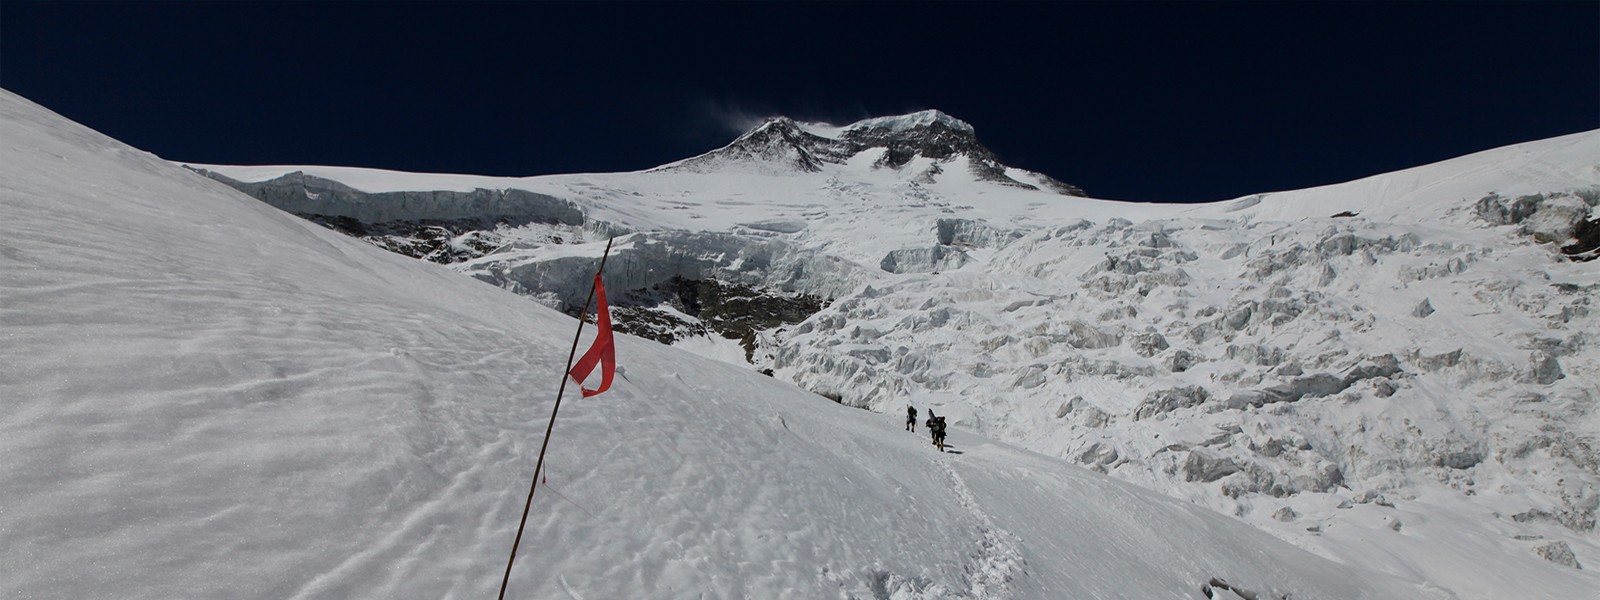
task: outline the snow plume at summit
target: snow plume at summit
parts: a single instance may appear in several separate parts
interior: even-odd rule
[[[1252,196],[1214,205],[1135,205],[1081,197],[1068,182],[1007,166],[977,140],[982,127],[937,112],[837,126],[775,119],[720,150],[641,172],[498,178],[303,166],[172,166],[7,93],[0,94],[5,330],[0,485],[0,596],[483,598],[497,587],[529,474],[574,327],[606,238],[617,237],[604,275],[620,362],[608,393],[571,404],[551,438],[547,486],[534,503],[508,597],[1086,598],[1444,598],[1580,597],[1596,588],[1595,487],[1596,275],[1586,249],[1600,178],[1595,132],[1539,141],[1332,187]],[[948,454],[901,427],[907,403],[949,420]]]

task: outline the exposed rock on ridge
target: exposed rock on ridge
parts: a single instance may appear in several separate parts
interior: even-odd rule
[[[924,180],[936,179],[942,169],[938,166],[965,157],[973,175],[980,180],[1027,189],[1039,189],[1039,186],[1016,180],[1008,175],[1008,167],[1000,162],[993,152],[979,142],[971,125],[939,111],[930,110],[903,116],[867,119],[836,130],[829,126],[802,124],[786,117],[771,118],[721,149],[665,166],[660,169],[711,172],[725,169],[752,168],[774,171],[817,172],[826,164],[842,164],[865,151],[882,149],[882,153],[872,164],[879,168],[902,169],[918,157],[932,160],[933,164],[918,176]],[[1038,173],[1029,174],[1046,188],[1062,195],[1084,196],[1081,189]]]

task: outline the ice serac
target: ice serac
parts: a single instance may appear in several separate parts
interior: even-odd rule
[[[517,229],[555,241],[580,239],[586,226],[604,234],[619,233],[603,224],[591,224],[579,206],[569,200],[517,188],[365,192],[337,181],[297,171],[260,181],[240,181],[215,170],[197,167],[196,172],[222,182],[282,210],[412,257],[448,264],[487,254],[507,241],[497,230]]]
[[[619,330],[670,344],[693,336],[714,334],[739,343],[750,363],[764,333],[805,320],[830,299],[850,292],[864,278],[860,266],[784,240],[723,233],[669,232],[634,233],[620,238],[607,263],[607,287],[622,291],[614,296],[611,304],[619,309],[616,321]],[[584,274],[592,268],[593,258],[584,253],[552,258],[541,245],[515,242],[489,255],[459,264],[457,268],[478,279],[537,300],[553,308],[572,314],[579,313],[588,291]]]
[[[216,179],[287,212],[299,215],[348,218],[368,224],[378,224],[408,221],[418,222],[439,221],[484,220],[519,224],[533,222],[575,226],[584,224],[584,214],[573,202],[543,194],[517,189],[477,189],[467,192],[428,190],[409,192],[366,193],[336,181],[296,171],[267,181],[241,182],[216,171],[197,169],[200,173]]]

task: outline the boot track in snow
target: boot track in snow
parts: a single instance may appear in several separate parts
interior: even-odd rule
[[[951,465],[949,461],[941,456],[936,462],[949,478],[960,505],[975,517],[982,535],[975,564],[968,568],[967,580],[969,588],[965,596],[980,600],[1009,597],[1009,585],[1014,575],[1023,572],[1024,561],[1021,551],[1020,540],[1010,532],[996,526],[992,518],[981,509],[975,496],[964,480]]]

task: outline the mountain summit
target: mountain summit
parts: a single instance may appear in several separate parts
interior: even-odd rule
[[[751,171],[774,174],[823,172],[828,165],[849,166],[863,165],[873,169],[890,169],[906,172],[915,182],[934,183],[951,167],[964,167],[978,180],[1027,189],[1046,189],[1065,195],[1084,196],[1082,189],[1041,174],[1005,166],[992,151],[978,141],[973,125],[938,110],[926,110],[904,115],[865,119],[842,127],[824,123],[803,123],[787,117],[772,117],[721,149],[661,167],[657,170],[705,173],[732,171]]]

